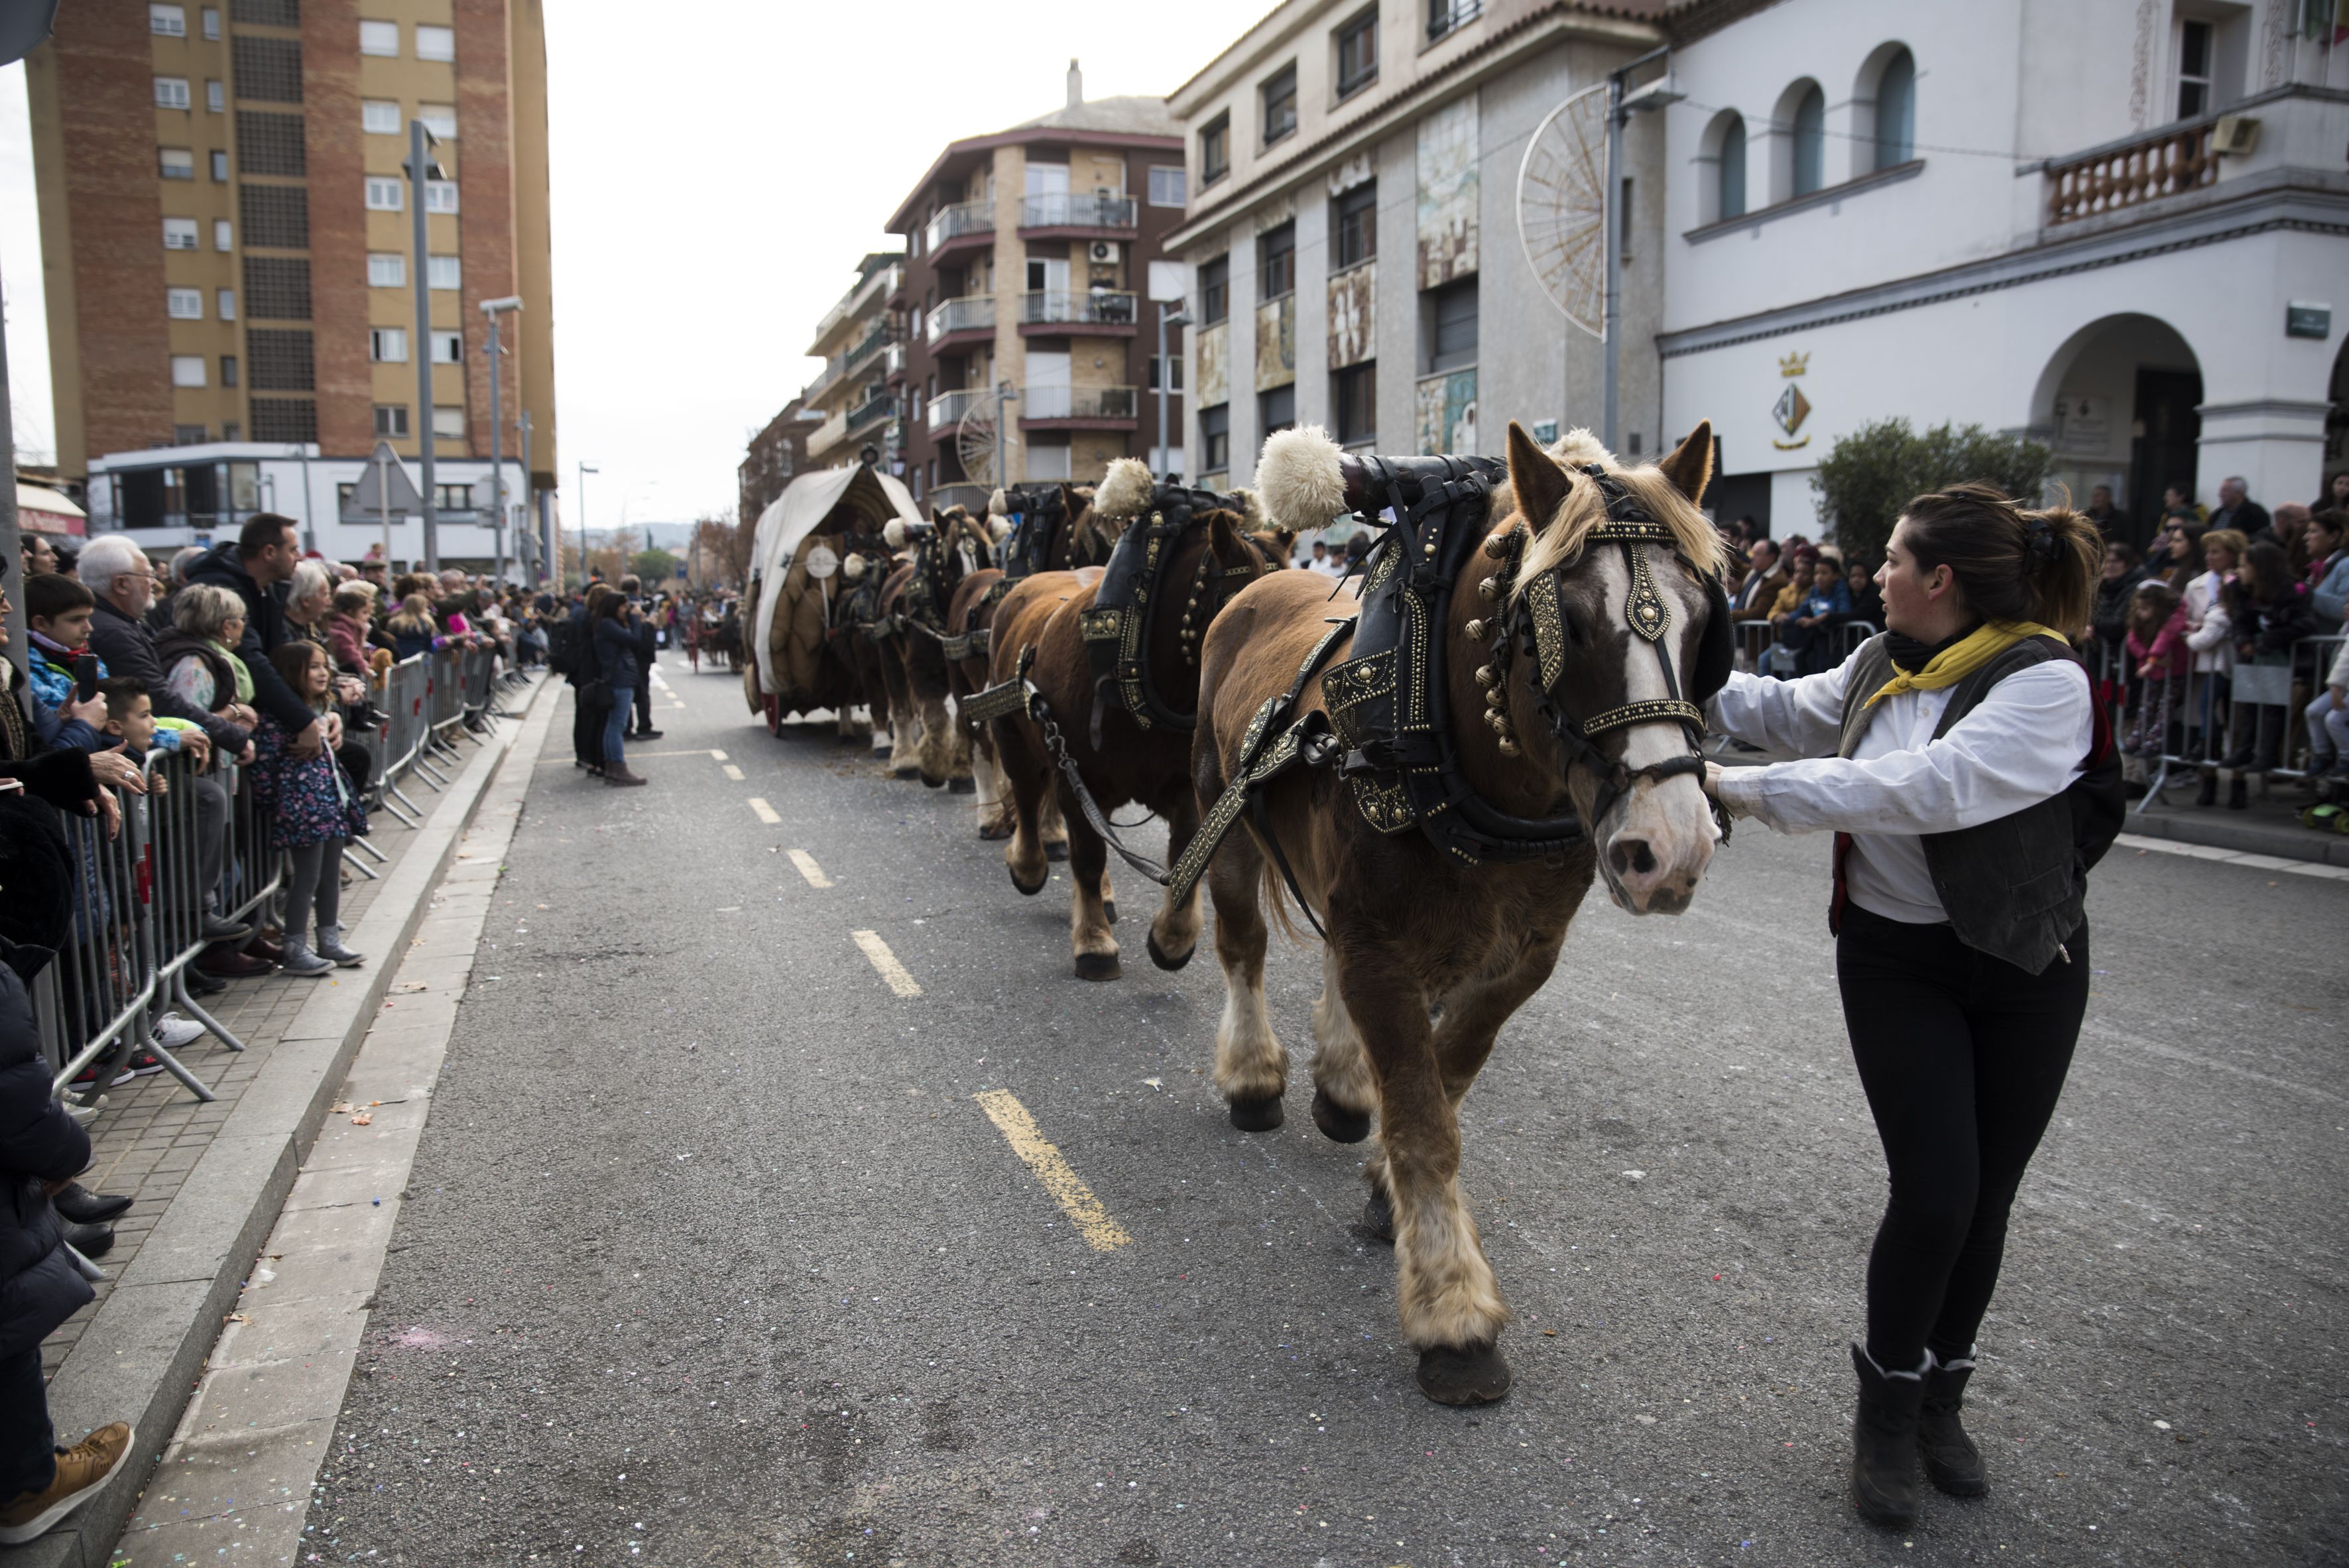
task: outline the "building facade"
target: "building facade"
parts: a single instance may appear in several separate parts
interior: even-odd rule
[[[821,419],[805,439],[806,459],[820,468],[854,460],[867,445],[883,459],[894,462],[901,456],[903,437],[895,377],[901,377],[906,363],[901,314],[888,307],[904,291],[903,253],[882,253],[866,255],[858,264],[856,283],[822,319],[807,353],[825,362],[824,369],[803,391],[799,402]]]
[[[745,460],[739,466],[737,521],[745,528],[753,527],[768,505],[780,497],[792,480],[810,467],[809,438],[823,418],[806,405],[804,397],[795,397],[750,440]]]
[[[544,46],[539,0],[378,0],[361,11],[347,0],[112,1],[67,8],[27,65],[60,469],[117,480],[90,490],[98,526],[204,532],[269,490],[294,490],[263,462],[305,451],[314,484],[323,465],[347,469],[382,439],[412,456],[429,420],[459,530],[486,522],[468,498],[493,449],[484,301],[519,295],[523,310],[502,319],[502,453],[515,460],[528,418],[533,490],[551,490],[559,469],[554,395]],[[427,254],[411,255],[412,187],[403,173],[411,119],[423,119],[436,137],[440,174],[426,185]],[[420,265],[429,286],[429,341],[416,342],[411,273]],[[419,407],[418,357],[431,364],[429,406]],[[151,449],[202,448],[174,464]],[[319,528],[337,526],[331,488]]]
[[[1291,424],[1321,424],[1350,448],[1393,452],[1496,451],[1509,419],[1540,429],[1600,425],[1604,350],[1596,336],[1570,325],[1537,280],[1517,235],[1518,170],[1529,138],[1559,104],[1664,42],[1663,5],[1582,5],[1516,0],[1287,0],[1169,98],[1185,134],[1191,201],[1169,244],[1191,264],[1191,460],[1203,484],[1247,483],[1265,435]],[[1652,334],[1660,289],[1661,136],[1650,117],[1636,118],[1625,133],[1624,328],[1619,400],[1624,450],[1649,453],[1679,435],[1661,428],[1654,356],[1633,350]]]
[[[907,241],[895,292],[887,300],[904,343],[887,379],[904,407],[903,477],[917,500],[979,506],[995,482],[1097,480],[1117,456],[1143,457],[1162,473],[1181,464],[1154,450],[1158,417],[1154,263],[1166,304],[1179,304],[1179,282],[1165,273],[1164,240],[1183,217],[1182,142],[1163,100],[1143,97],[1086,101],[1074,61],[1065,107],[1012,129],[950,143],[901,203],[886,226]]]

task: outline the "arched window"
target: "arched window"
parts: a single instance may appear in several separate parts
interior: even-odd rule
[[[1814,82],[1797,100],[1791,120],[1792,194],[1798,197],[1817,191],[1824,186],[1826,102],[1822,89]]]
[[[1876,85],[1874,120],[1874,169],[1881,170],[1909,161],[1913,158],[1916,74],[1913,57],[1906,48],[1900,48],[1884,64]]]
[[[1742,117],[1729,114],[1723,128],[1718,149],[1718,219],[1725,220],[1742,216],[1747,211],[1746,189],[1746,165],[1747,138]]]

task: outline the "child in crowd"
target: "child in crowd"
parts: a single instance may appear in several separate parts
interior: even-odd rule
[[[2187,645],[2188,613],[2182,594],[2161,581],[2149,578],[2137,587],[2131,602],[2124,645],[2141,688],[2137,722],[2121,748],[2129,755],[2150,759],[2164,753],[2168,727],[2179,707],[2193,658]]]
[[[290,755],[295,734],[265,714],[255,735],[254,788],[258,800],[272,810],[270,847],[290,852],[282,969],[288,975],[314,977],[364,963],[363,956],[344,947],[338,914],[340,857],[349,839],[366,832],[365,812],[329,746],[306,760]],[[299,640],[282,645],[270,656],[281,677],[320,715],[329,711],[334,669],[324,646]],[[304,941],[315,913],[316,947]]]
[[[109,676],[98,681],[98,692],[107,710],[102,731],[111,743],[121,743],[126,755],[134,762],[142,761],[148,750],[179,751],[189,731],[202,732],[186,720],[159,718],[153,714],[151,699],[146,687],[130,676]]]
[[[393,638],[395,657],[400,661],[433,651],[439,642],[437,627],[430,602],[421,592],[413,592],[403,597],[399,613],[390,618],[387,627]]]
[[[51,748],[98,752],[114,745],[104,735],[105,707],[97,698],[86,704],[76,700],[77,666],[88,652],[95,600],[88,590],[72,578],[53,573],[27,579],[26,589],[29,644],[28,668],[35,700],[35,729],[42,744]],[[99,680],[107,676],[102,661],[97,666]]]
[[[1810,560],[1808,583],[1780,626],[1777,655],[1773,660],[1771,672],[1784,678],[1820,673],[1832,665],[1833,633],[1851,614],[1851,595],[1838,562],[1821,553]]]

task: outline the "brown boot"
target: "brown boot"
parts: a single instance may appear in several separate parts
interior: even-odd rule
[[[0,1546],[28,1542],[48,1531],[81,1504],[90,1500],[129,1458],[136,1437],[131,1426],[118,1421],[93,1432],[78,1445],[57,1454],[55,1479],[41,1491],[22,1493],[0,1510]]]
[[[608,784],[617,787],[641,786],[648,782],[647,779],[629,770],[625,764],[606,764],[604,776]]]

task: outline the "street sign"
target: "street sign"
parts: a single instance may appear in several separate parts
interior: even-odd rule
[[[362,473],[352,498],[351,511],[366,512],[422,513],[423,498],[388,442],[379,441]]]

